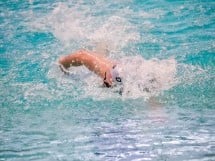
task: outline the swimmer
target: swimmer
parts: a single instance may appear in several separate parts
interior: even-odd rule
[[[60,69],[66,74],[68,74],[68,70],[67,69],[71,66],[79,66],[83,65],[103,79],[103,85],[106,87],[112,87],[116,84],[118,83],[122,83],[122,78],[120,77],[116,67],[117,67],[117,63],[106,58],[93,52],[84,50],[80,50],[65,56],[59,57],[61,58],[57,61],[60,65]]]

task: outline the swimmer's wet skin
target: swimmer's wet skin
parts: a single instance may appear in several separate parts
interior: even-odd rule
[[[118,72],[116,68],[116,64],[106,58],[92,52],[90,52],[85,50],[81,50],[71,54],[61,57],[58,62],[59,62],[60,69],[66,74],[68,74],[70,73],[66,70],[71,66],[79,66],[83,65],[87,67],[90,71],[92,71],[102,78],[103,79],[103,83],[105,87],[112,87],[120,83],[121,85],[122,83],[122,78],[120,77]]]

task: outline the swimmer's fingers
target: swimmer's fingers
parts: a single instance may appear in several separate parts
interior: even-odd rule
[[[61,64],[59,64],[59,66],[61,70],[64,74],[69,75],[70,74],[68,70],[66,70],[64,66]]]

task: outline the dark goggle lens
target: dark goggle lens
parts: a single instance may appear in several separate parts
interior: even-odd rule
[[[118,82],[122,82],[121,78],[120,77],[116,77],[116,81]]]

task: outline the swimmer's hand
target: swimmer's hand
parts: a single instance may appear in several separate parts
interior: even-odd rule
[[[71,73],[61,64],[59,64],[59,66],[61,70],[64,74],[69,75]]]

